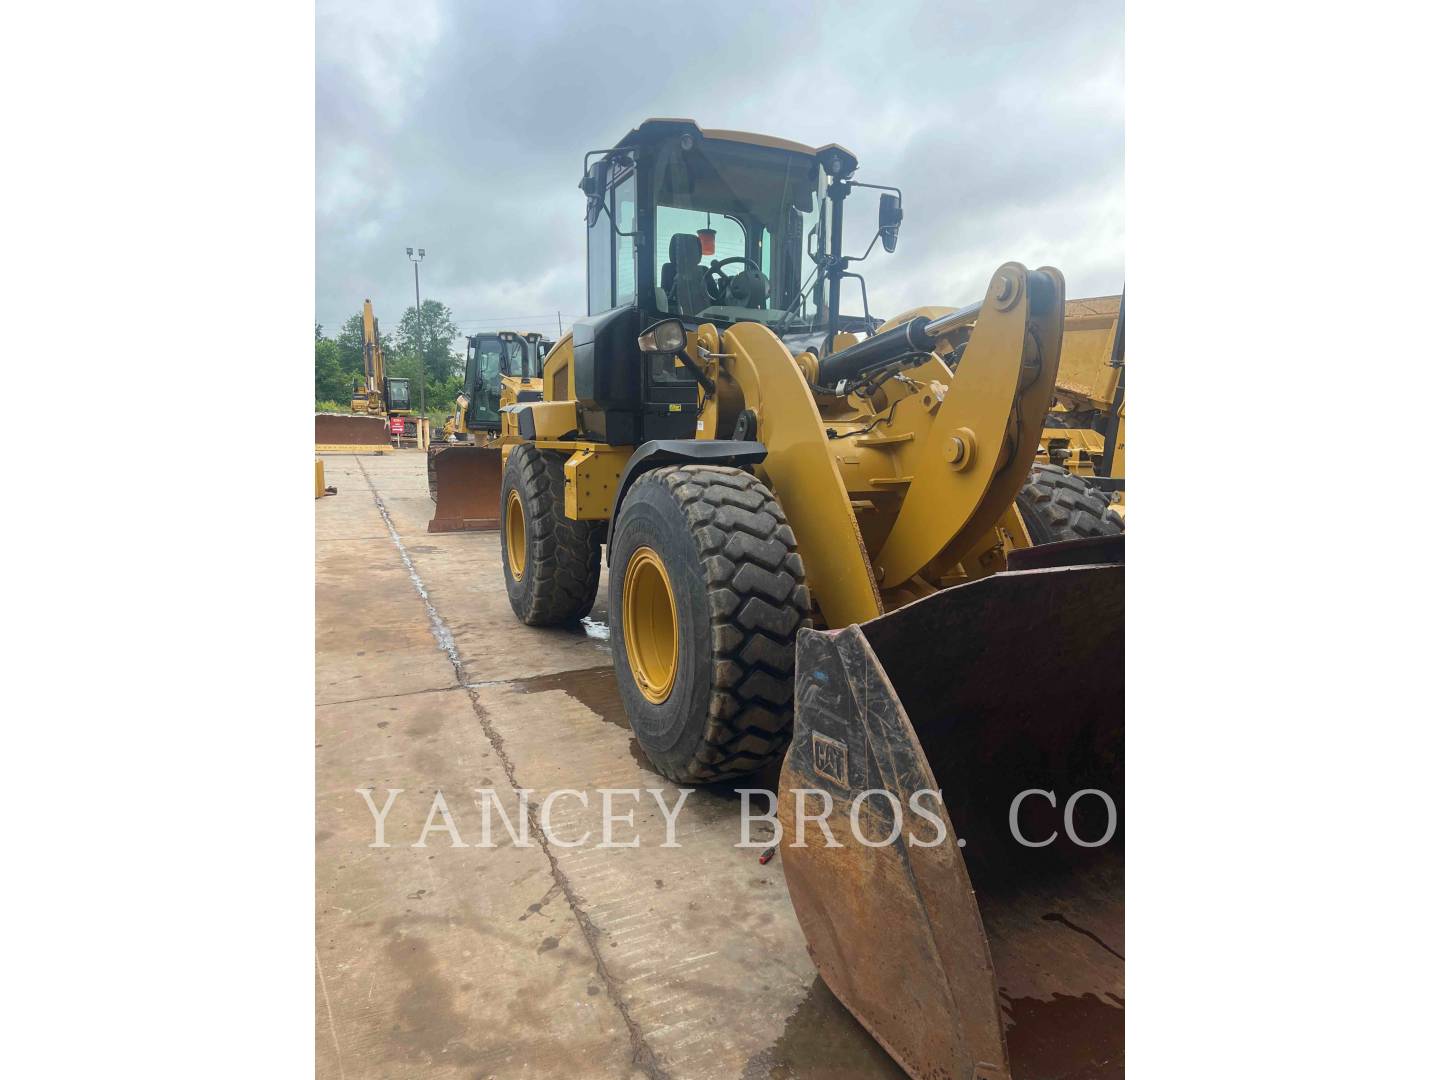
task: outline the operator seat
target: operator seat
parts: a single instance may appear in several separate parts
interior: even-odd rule
[[[701,248],[699,237],[693,233],[685,232],[672,235],[669,244],[669,261],[662,266],[660,283],[669,300],[669,309],[672,314],[689,315],[696,314],[713,303],[705,287],[703,270],[700,264]]]

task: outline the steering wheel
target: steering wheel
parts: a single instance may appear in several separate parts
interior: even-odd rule
[[[758,263],[748,257],[736,256],[712,262],[704,271],[703,275],[706,291],[712,301],[723,304],[729,288],[731,276],[724,274],[721,268],[731,264],[740,263],[758,273],[763,273]]]

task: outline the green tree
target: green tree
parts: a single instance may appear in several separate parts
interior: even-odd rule
[[[340,349],[335,341],[320,336],[315,342],[315,398],[316,402],[329,401],[345,402],[350,399],[351,379],[343,372],[340,362]]]
[[[427,405],[445,402],[447,408],[458,389],[458,377],[463,375],[464,354],[455,351],[454,346],[460,335],[449,307],[436,300],[427,300],[422,303],[418,319],[415,307],[408,308],[401,319],[397,336],[404,344],[404,351],[410,359],[410,377],[417,380],[420,367],[419,356],[423,355],[427,379],[426,388]],[[412,385],[412,399],[418,404],[418,386]]]
[[[340,349],[340,366],[345,375],[364,381],[364,351],[363,313],[357,312],[345,321],[335,339]],[[380,334],[380,344],[388,365],[392,363],[395,346],[391,337],[376,320]],[[396,375],[395,371],[386,371],[390,375]]]
[[[453,348],[460,335],[449,307],[439,301],[427,300],[422,303],[418,324],[414,306],[406,310],[396,334],[387,333],[377,321],[388,377],[410,379],[412,407],[418,409],[421,354],[416,348],[417,340],[422,342],[427,376],[426,393],[427,408],[433,413],[450,411],[463,379],[464,355]],[[328,400],[349,401],[351,386],[364,380],[363,313],[357,313],[345,320],[334,339],[324,338],[322,326],[317,323],[316,392],[318,401]]]

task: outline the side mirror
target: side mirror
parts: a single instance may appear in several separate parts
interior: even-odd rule
[[[680,319],[666,319],[655,323],[644,330],[637,339],[638,346],[642,352],[647,354],[672,355],[683,350],[686,344],[686,332]]]
[[[593,227],[597,222],[603,207],[609,184],[610,162],[607,158],[602,158],[590,166],[580,185],[587,198],[587,227]]]
[[[903,211],[900,196],[889,193],[880,195],[878,219],[879,230],[883,247],[887,253],[893,253],[897,245],[899,228],[903,219]]]

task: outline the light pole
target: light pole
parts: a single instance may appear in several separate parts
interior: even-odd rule
[[[417,256],[416,249],[407,247],[406,252],[414,267],[416,302],[416,340],[420,363],[420,418],[427,416],[425,398],[426,376],[426,362],[423,347],[420,294],[418,273],[420,261],[425,257],[425,249],[419,248]]]

